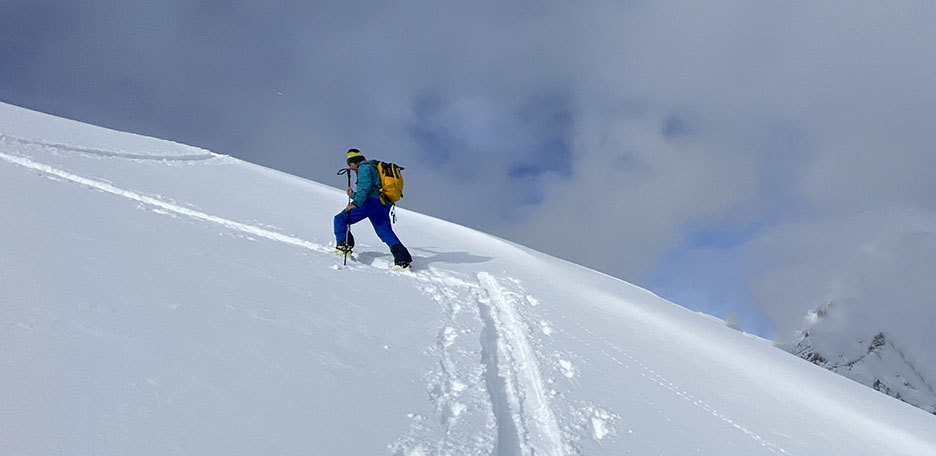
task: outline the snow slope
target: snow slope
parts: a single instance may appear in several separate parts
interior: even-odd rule
[[[360,260],[344,268],[330,252],[331,218],[346,202],[342,191],[203,150],[85,125],[0,104],[0,280],[0,454],[428,455],[695,454],[730,455],[936,455],[936,418],[775,348],[767,341],[729,329],[720,320],[694,313],[622,281],[448,222],[400,209],[396,230],[416,258],[414,272],[389,271],[389,254],[366,225],[355,228]]]

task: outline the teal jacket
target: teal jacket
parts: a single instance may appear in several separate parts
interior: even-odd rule
[[[364,203],[367,199],[374,198],[379,199],[380,195],[379,191],[381,186],[379,174],[376,166],[379,161],[373,160],[369,160],[359,163],[357,174],[358,176],[356,190],[352,197],[352,204],[357,207],[362,207]]]

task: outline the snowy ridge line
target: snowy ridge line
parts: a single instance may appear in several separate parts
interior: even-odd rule
[[[481,286],[487,298],[479,300],[485,325],[490,325],[494,331],[496,339],[492,348],[496,351],[488,364],[496,364],[496,372],[487,373],[502,377],[503,388],[497,392],[507,403],[510,409],[506,411],[495,406],[495,414],[499,420],[511,418],[517,433],[519,448],[511,448],[524,456],[541,455],[564,455],[565,451],[561,431],[557,420],[550,407],[545,384],[538,366],[533,348],[526,336],[526,329],[512,302],[496,279],[490,273],[482,272],[477,275]],[[512,454],[502,447],[503,441],[498,441],[498,454]]]
[[[31,145],[36,145],[61,150],[67,150],[77,152],[109,157],[148,160],[167,160],[190,161],[205,160],[213,158],[219,155],[203,149],[205,153],[200,154],[178,155],[162,155],[146,154],[118,151],[111,151],[100,149],[70,145],[39,140],[22,138],[0,133],[0,141],[5,140],[22,144]],[[187,146],[194,149],[192,146]]]
[[[758,434],[735,422],[723,413],[674,384],[620,348],[604,339],[600,339],[593,333],[579,324],[576,324],[580,329],[603,342],[613,350],[626,358],[628,361],[623,361],[603,349],[599,351],[617,365],[633,370],[635,365],[639,368],[638,373],[643,377],[653,382],[707,412],[751,438],[773,453],[793,456],[789,452],[764,438]],[[580,340],[573,335],[559,329],[564,335],[587,345],[591,345],[586,342]]]
[[[90,187],[161,209],[167,212],[176,214],[221,225],[233,230],[319,252],[329,253],[333,250],[325,246],[292,236],[279,233],[251,225],[230,220],[167,202],[157,198],[144,195],[117,187],[109,183],[83,177],[32,160],[28,158],[13,156],[0,152],[0,159],[21,166],[61,178],[76,183]]]

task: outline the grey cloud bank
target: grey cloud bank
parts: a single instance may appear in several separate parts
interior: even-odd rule
[[[333,173],[348,146],[407,165],[407,207],[482,229],[641,284],[653,277],[694,273],[693,281],[670,280],[677,295],[709,282],[704,302],[680,304],[742,314],[742,326],[755,327],[752,304],[735,297],[749,288],[782,334],[816,298],[762,292],[792,285],[771,267],[782,260],[805,277],[844,260],[851,246],[817,252],[809,246],[847,237],[855,245],[874,240],[858,214],[874,211],[886,218],[894,206],[927,215],[936,212],[936,185],[930,175],[936,164],[936,62],[935,6],[928,3],[826,2],[814,4],[727,2],[512,2],[432,2],[301,4],[289,2],[75,2],[15,0],[0,6],[0,97],[5,101],[89,122],[198,145],[337,186]],[[664,260],[701,230],[734,240],[720,247],[692,250],[698,269],[676,268]],[[735,290],[725,290],[724,270],[742,265],[745,271]],[[898,237],[907,227],[895,222],[883,230]],[[766,238],[784,240],[762,249]],[[812,228],[836,223],[836,231]]]

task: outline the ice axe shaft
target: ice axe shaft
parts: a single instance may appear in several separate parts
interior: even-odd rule
[[[346,222],[345,245],[347,246],[350,235],[350,209],[346,209]],[[338,171],[337,175],[346,174],[347,176],[347,189],[350,190],[351,186],[351,168],[343,168]],[[349,250],[345,250],[343,263],[346,267],[347,263],[347,258],[351,252]],[[350,194],[348,196],[348,205],[350,205],[352,201]]]

